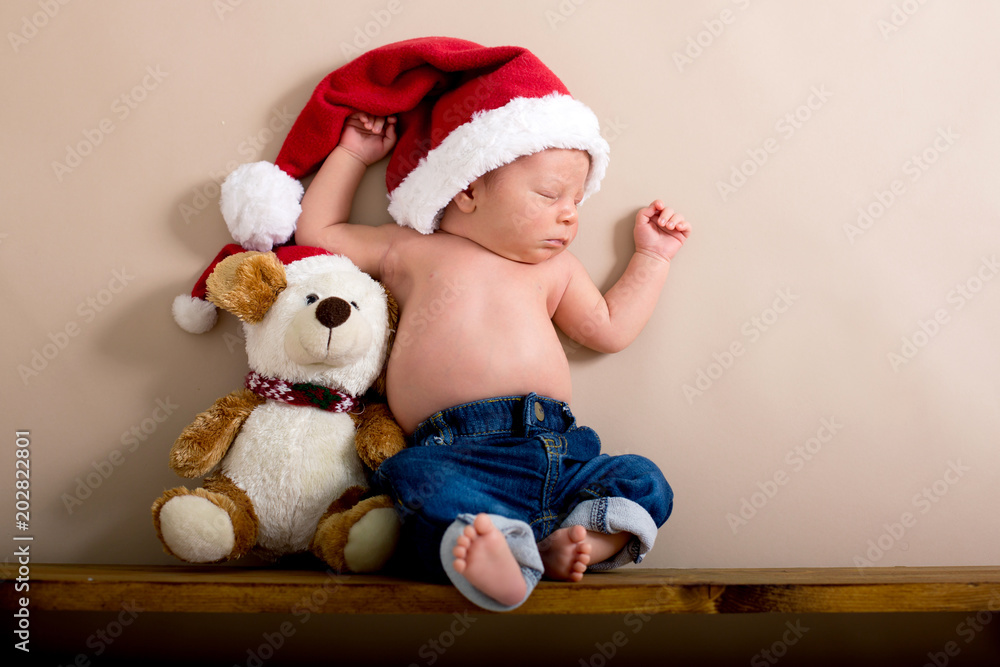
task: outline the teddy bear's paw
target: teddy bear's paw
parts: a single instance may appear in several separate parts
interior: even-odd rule
[[[344,549],[344,560],[351,571],[360,573],[377,571],[382,569],[394,552],[398,539],[400,524],[396,511],[392,507],[373,509],[358,520],[350,529],[347,543]]]
[[[233,554],[236,538],[232,520],[228,512],[208,498],[201,495],[186,494],[172,497],[160,506],[158,517],[159,527],[163,542],[167,549],[177,557],[188,562],[203,563],[217,562],[229,558]]]
[[[395,550],[401,524],[388,496],[377,496],[362,501],[344,511],[336,512],[325,517],[319,524],[311,546],[312,551],[338,572],[350,571],[358,573],[378,571],[385,565]]]

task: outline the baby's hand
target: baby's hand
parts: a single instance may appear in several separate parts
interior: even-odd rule
[[[392,149],[397,139],[395,130],[396,116],[378,117],[360,112],[355,112],[346,120],[341,136],[339,145],[367,166],[371,165],[385,157]]]
[[[680,249],[690,233],[690,225],[682,216],[666,206],[661,200],[657,200],[648,206],[640,210],[636,216],[634,235],[636,251],[652,255],[670,261]]]

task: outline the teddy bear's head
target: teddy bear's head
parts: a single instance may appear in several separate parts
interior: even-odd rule
[[[217,306],[238,316],[243,323],[249,367],[261,375],[278,378],[293,383],[306,383],[341,389],[354,396],[362,394],[371,386],[379,387],[395,324],[395,304],[380,283],[361,271],[346,257],[319,253],[284,265],[274,253],[245,252],[223,259],[207,279],[207,299]]]

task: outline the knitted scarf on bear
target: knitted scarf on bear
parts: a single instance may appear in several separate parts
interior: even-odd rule
[[[318,385],[307,383],[290,383],[283,380],[263,376],[252,370],[246,377],[245,384],[246,388],[265,398],[296,405],[313,407],[332,412],[348,412],[358,405],[358,400],[346,393]]]

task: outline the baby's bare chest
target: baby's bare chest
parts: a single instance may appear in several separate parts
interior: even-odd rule
[[[418,322],[431,317],[469,323],[480,322],[508,327],[518,321],[522,324],[551,327],[551,319],[561,294],[556,276],[535,266],[517,265],[507,260],[499,262],[449,262],[429,269],[414,277],[411,289],[402,307],[403,316]]]

